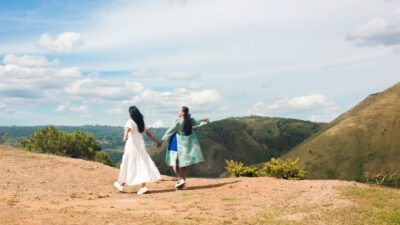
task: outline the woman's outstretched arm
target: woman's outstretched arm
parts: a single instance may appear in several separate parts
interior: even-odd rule
[[[199,120],[197,119],[192,118],[193,124],[193,126],[197,126],[200,125],[201,122],[207,122],[210,120],[207,118],[203,118]]]
[[[148,130],[145,131],[145,132],[147,136],[151,138],[156,144],[157,142],[157,147],[160,147],[162,143],[162,142],[156,139],[152,133]]]
[[[209,122],[209,118],[204,118],[199,121],[203,122]]]

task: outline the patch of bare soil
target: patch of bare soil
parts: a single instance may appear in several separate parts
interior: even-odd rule
[[[174,187],[176,179],[172,177],[164,176],[161,181],[147,185],[150,190],[149,194],[137,195],[138,186],[130,187],[123,193],[119,193],[113,186],[113,182],[117,179],[119,170],[99,163],[63,157],[28,152],[5,146],[0,146],[0,224],[106,224],[110,225],[129,224],[262,224],[266,217],[273,220],[299,223],[308,216],[318,214],[324,211],[352,205],[352,201],[342,196],[338,190],[345,186],[368,186],[359,183],[333,180],[313,180],[291,181],[265,177],[257,178],[236,178],[210,179],[188,178],[186,190],[176,191]]]

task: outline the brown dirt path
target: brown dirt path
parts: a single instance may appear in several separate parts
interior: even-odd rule
[[[136,195],[137,187],[130,187],[126,193],[118,193],[112,183],[117,179],[119,170],[99,163],[77,159],[27,152],[4,146],[0,146],[0,224],[106,224],[110,225],[129,224],[263,224],[267,221],[274,221],[288,223],[300,223],[309,216],[343,207],[351,206],[353,202],[341,195],[339,189],[347,186],[366,187],[367,185],[351,182],[328,180],[314,180],[290,181],[266,177],[258,178],[237,178],[209,179],[191,178],[187,180],[188,185],[187,189],[179,191],[174,190],[175,178],[164,176],[162,180],[156,183],[149,183],[150,194]]]

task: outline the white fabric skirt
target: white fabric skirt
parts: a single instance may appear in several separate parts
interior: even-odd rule
[[[155,164],[152,160],[148,154],[142,141],[135,142],[130,134],[126,142],[124,152],[121,163],[120,168],[120,172],[118,180],[119,183],[125,183],[128,185],[136,185],[147,182],[153,182],[161,179],[161,176]]]

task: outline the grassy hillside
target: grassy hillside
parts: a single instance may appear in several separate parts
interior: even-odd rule
[[[272,157],[278,157],[323,128],[325,124],[311,122],[291,119],[260,117],[244,117],[240,118],[230,118],[210,123],[197,128],[196,132],[205,157],[205,162],[191,167],[189,171],[190,175],[194,176],[213,177],[218,176],[225,171],[225,159],[240,161],[246,164],[253,164],[267,161]],[[158,166],[161,172],[165,174],[171,174],[172,170],[166,166],[164,161],[166,152],[165,147],[160,149],[152,148],[149,151],[153,159]]]
[[[370,95],[356,106],[333,121],[322,131],[318,134],[302,143],[284,156],[293,159],[297,157],[301,158],[300,165],[304,166],[309,172],[308,177],[321,179],[346,179],[363,180],[366,174],[387,173],[400,172],[400,83],[397,84],[382,92]]]

